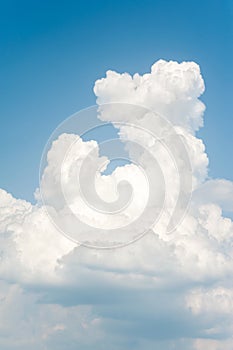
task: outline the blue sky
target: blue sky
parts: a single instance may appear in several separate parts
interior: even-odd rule
[[[210,176],[233,180],[232,148],[233,144],[232,137],[233,122],[232,117],[232,101],[233,81],[232,70],[233,54],[232,45],[233,23],[232,19],[233,3],[229,0],[161,1],[151,0],[137,1],[122,0],[114,1],[8,1],[1,1],[0,19],[0,77],[1,102],[0,107],[1,124],[0,133],[0,144],[1,169],[0,186],[18,197],[32,200],[32,195],[38,184],[38,171],[41,154],[46,141],[57,124],[73,113],[95,103],[95,97],[92,90],[95,80],[105,75],[106,70],[111,69],[121,72],[147,72],[153,62],[161,58],[180,61],[193,60],[200,65],[206,86],[206,91],[202,99],[207,107],[205,115],[205,128],[198,134],[204,139],[210,160]]]

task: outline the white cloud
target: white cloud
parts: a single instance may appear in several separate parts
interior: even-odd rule
[[[199,339],[195,341],[194,342],[194,349],[197,350],[203,350],[207,349],[216,350],[223,350],[221,349],[227,350],[231,350],[232,348],[232,344],[233,340],[232,339],[226,340],[222,340],[204,339]]]
[[[207,347],[218,350],[231,348],[233,343],[231,337],[233,326],[232,308],[233,222],[223,216],[223,211],[232,209],[232,182],[224,180],[208,180],[208,160],[203,142],[194,133],[202,124],[204,104],[198,99],[205,89],[198,65],[192,62],[182,63],[159,61],[152,66],[151,73],[142,76],[107,72],[106,78],[97,81],[94,90],[99,104],[117,102],[118,104],[100,106],[100,118],[114,123],[131,156],[143,165],[143,171],[135,164],[118,167],[110,176],[101,175],[101,167],[108,162],[107,157],[100,156],[100,149],[96,141],[85,142],[76,135],[65,133],[54,141],[48,155],[48,163],[44,171],[41,188],[50,213],[57,226],[53,222],[41,202],[40,193],[36,192],[37,204],[33,205],[25,201],[15,199],[3,190],[0,191],[1,275],[1,292],[0,345],[5,349],[63,349],[107,349],[178,349],[183,348],[201,350]],[[84,241],[86,236],[95,241],[100,239],[99,228],[104,229],[101,233],[104,241],[120,240],[130,241],[156,215],[163,198],[164,182],[166,189],[166,200],[163,214],[144,237],[134,243],[118,249],[91,249],[75,244],[59,232],[60,228]],[[185,180],[189,179],[189,170],[183,160],[184,150],[178,138],[174,137],[173,129],[182,138],[189,155],[192,167],[193,197],[184,219],[170,235],[166,232],[171,213],[174,209],[180,188],[188,192],[189,187],[181,186],[179,175]],[[148,134],[146,130],[152,130],[165,141],[176,158],[169,158],[170,154],[161,143]],[[153,186],[155,196],[148,211],[148,183]],[[125,203],[132,190],[133,196],[123,211],[117,211],[119,205]],[[91,207],[83,200],[82,191],[93,202]],[[171,125],[156,117],[156,111],[166,117]],[[77,176],[81,172],[83,188],[77,186]],[[109,236],[109,229],[118,227],[114,235]],[[158,161],[164,177],[155,165],[154,159]],[[185,192],[178,208],[183,209]],[[145,106],[150,109],[140,108],[134,109],[135,104]],[[144,149],[138,149],[132,141],[138,142]],[[100,211],[106,208],[112,212],[107,214]],[[146,209],[142,220],[136,221]],[[100,210],[97,216],[95,209],[98,204]]]
[[[98,80],[95,84],[94,91],[97,96],[97,103],[100,104],[112,102],[123,102],[138,105],[142,105],[159,113],[168,119],[172,123],[183,127],[193,132],[203,125],[202,117],[205,108],[203,103],[198,98],[204,91],[204,83],[200,73],[200,68],[195,62],[184,62],[180,64],[172,61],[168,62],[160,60],[151,66],[151,72],[140,76],[138,73],[131,77],[128,73],[120,74],[112,71],[108,71],[105,78]]]

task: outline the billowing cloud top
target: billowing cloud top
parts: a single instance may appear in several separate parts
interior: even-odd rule
[[[119,137],[125,146],[129,156],[135,162],[117,167],[111,175],[103,175],[103,168],[107,166],[109,159],[100,155],[100,145],[95,141],[86,141],[74,133],[64,133],[55,139],[51,145],[42,177],[40,190],[36,191],[37,204],[33,205],[23,200],[16,199],[4,191],[0,191],[1,273],[1,295],[0,344],[3,349],[113,349],[157,349],[230,350],[233,346],[233,288],[231,279],[233,268],[233,222],[224,216],[224,211],[232,211],[233,185],[229,180],[208,180],[208,159],[203,141],[197,138],[195,133],[203,124],[204,104],[198,99],[204,91],[204,84],[198,65],[192,62],[177,63],[160,60],[153,65],[149,74],[131,76],[108,71],[105,78],[96,81],[94,88],[97,99],[99,119],[113,123],[119,132]],[[92,234],[97,242],[100,238],[109,243],[120,241],[133,242],[116,249],[90,249],[69,239],[74,234],[83,242]],[[166,233],[175,207],[178,213],[185,208],[185,214],[170,233]],[[139,240],[133,240],[143,227],[151,227]],[[184,150],[189,155],[190,169],[184,159]],[[83,198],[83,194],[93,203],[90,207]],[[185,200],[190,193],[192,197],[187,206]],[[61,234],[60,228],[70,233],[66,236]],[[126,204],[123,211],[118,210],[121,203]],[[161,216],[159,210],[162,202],[164,211]],[[77,187],[77,173],[82,181]],[[131,196],[131,201],[127,202],[126,194]],[[147,130],[156,134],[156,140]],[[94,209],[99,205],[97,213]]]
[[[190,131],[194,131],[204,124],[202,118],[205,108],[204,104],[197,98],[204,92],[204,82],[201,75],[199,66],[193,62],[184,62],[180,64],[172,61],[168,62],[160,60],[151,66],[151,72],[143,75],[135,74],[131,77],[128,73],[120,74],[113,71],[107,71],[106,78],[98,80],[95,84],[94,91],[97,97],[97,103],[100,104],[112,102],[125,102],[145,106],[150,109],[154,110],[164,116],[174,124],[182,126]]]

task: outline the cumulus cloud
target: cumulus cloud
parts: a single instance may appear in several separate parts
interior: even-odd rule
[[[0,191],[1,273],[1,294],[0,345],[5,349],[97,349],[184,349],[200,350],[208,348],[219,350],[232,348],[233,308],[232,276],[233,262],[233,222],[224,215],[224,211],[232,211],[233,185],[229,180],[208,180],[208,159],[203,141],[197,138],[196,132],[203,124],[204,105],[199,98],[204,91],[204,83],[198,65],[192,62],[177,63],[160,60],[153,65],[150,72],[141,76],[108,71],[105,78],[96,81],[94,88],[98,106],[97,113],[100,121],[112,123],[119,133],[119,139],[124,145],[132,163],[118,167],[109,175],[102,175],[111,158],[101,155],[99,143],[93,140],[85,141],[81,135],[65,132],[54,139],[49,150],[42,176],[40,190],[36,191],[37,205],[14,198],[3,190]],[[123,242],[123,247],[116,249],[91,249],[75,241],[97,245],[98,241],[106,247]],[[110,149],[114,144],[108,143],[106,149]],[[172,225],[172,230],[168,235],[168,228]]]
[[[112,102],[122,102],[145,106],[159,113],[176,125],[182,126],[192,132],[198,129],[203,123],[202,119],[205,108],[204,104],[197,98],[204,92],[204,82],[201,75],[199,66],[193,62],[184,62],[180,64],[172,61],[168,62],[160,60],[151,66],[151,72],[141,76],[136,73],[133,77],[126,73],[120,74],[113,71],[107,71],[106,78],[99,79],[95,84],[94,91],[97,97],[97,103],[100,104]]]

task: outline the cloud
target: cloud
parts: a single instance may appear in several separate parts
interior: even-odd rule
[[[199,66],[193,62],[184,62],[180,64],[172,61],[168,62],[160,60],[151,66],[151,72],[141,76],[138,74],[131,76],[128,73],[120,74],[113,71],[107,71],[106,78],[99,79],[95,84],[94,91],[97,97],[97,103],[100,104],[112,102],[122,102],[145,106],[159,113],[168,119],[172,123],[176,125],[182,126],[192,133],[204,124],[202,118],[205,108],[204,104],[197,98],[204,92],[204,83],[201,75]]]
[[[0,345],[5,349],[89,349],[173,349],[201,350],[207,347],[218,350],[231,348],[233,321],[232,313],[233,297],[232,288],[233,248],[232,244],[233,222],[222,213],[232,210],[232,182],[224,180],[208,180],[208,159],[203,141],[197,138],[195,133],[203,124],[204,104],[198,99],[204,91],[204,84],[198,65],[192,62],[168,62],[160,60],[153,65],[149,74],[131,76],[108,71],[105,77],[95,83],[94,91],[97,97],[99,122],[111,122],[117,130],[132,163],[117,167],[110,176],[101,174],[111,159],[108,155],[102,156],[101,151],[102,144],[92,140],[86,141],[75,133],[63,132],[52,140],[43,171],[40,191],[36,191],[37,205],[14,198],[3,190],[0,191],[1,275],[1,294]],[[112,245],[123,241],[123,247],[116,249],[93,249],[77,244],[74,240],[94,244]],[[106,151],[115,150],[115,141],[106,145]],[[167,233],[173,214],[173,231]],[[144,227],[148,228],[145,235],[140,236]],[[192,197],[190,204],[186,201],[190,193]]]

